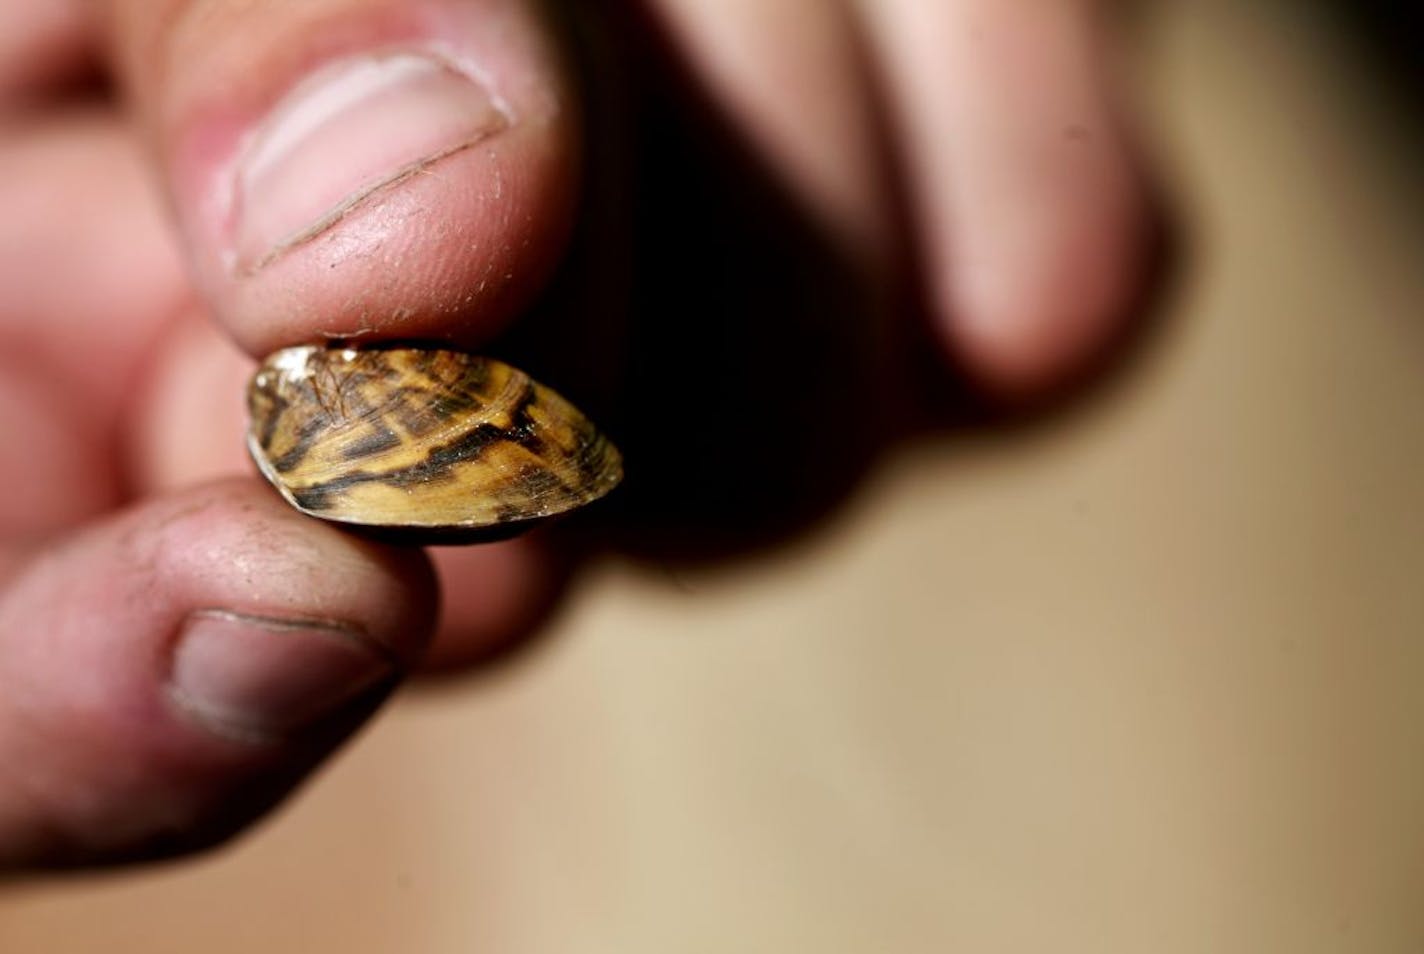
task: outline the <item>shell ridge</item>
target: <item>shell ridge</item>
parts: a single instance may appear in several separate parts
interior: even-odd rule
[[[521,371],[494,360],[452,351],[399,348],[325,350],[311,347],[277,352],[255,373],[249,388],[249,451],[263,474],[297,509],[348,525],[418,529],[435,537],[448,529],[476,530],[501,524],[521,524],[570,510],[603,496],[622,479],[621,459],[616,449],[574,406]]]

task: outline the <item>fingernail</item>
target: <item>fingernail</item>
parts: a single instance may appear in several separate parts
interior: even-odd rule
[[[172,698],[192,717],[207,729],[229,737],[262,741],[290,736],[332,714],[365,692],[394,678],[399,667],[394,655],[360,630],[329,621],[288,620],[206,609],[191,616],[175,649],[170,686]]]
[[[233,264],[239,273],[258,270],[287,251],[326,232],[359,207],[442,158],[489,138],[510,125],[507,115],[478,81],[433,56],[404,52],[354,58],[329,64],[299,84],[263,121],[238,161],[234,186]]]

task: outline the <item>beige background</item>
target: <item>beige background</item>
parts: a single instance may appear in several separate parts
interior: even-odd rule
[[[1197,245],[1160,340],[1114,393],[1054,427],[1008,438],[964,438],[902,454],[819,536],[778,559],[678,579],[611,562],[587,577],[551,639],[514,666],[455,687],[409,695],[273,823],[218,858],[141,874],[12,890],[0,899],[0,949],[9,954],[84,952],[678,952],[721,951],[1416,952],[1424,949],[1424,233],[1424,193],[1378,93],[1343,57],[1342,40],[1300,6],[1214,1],[1165,4],[1146,21],[1141,89]]]

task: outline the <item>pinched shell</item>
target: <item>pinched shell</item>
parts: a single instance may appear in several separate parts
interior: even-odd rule
[[[318,518],[430,540],[497,538],[596,500],[614,488],[622,477],[621,458],[615,447],[570,403],[518,370],[494,360],[451,350],[398,347],[362,349],[307,347],[288,348],[269,356],[248,384],[249,451],[263,474],[295,508]]]

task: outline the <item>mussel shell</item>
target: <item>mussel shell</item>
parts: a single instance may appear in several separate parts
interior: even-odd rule
[[[249,451],[262,473],[294,507],[308,514],[404,542],[447,543],[499,539],[603,497],[622,480],[621,458],[615,447],[569,402],[516,369],[495,360],[451,350],[401,347],[369,348],[327,348],[307,346],[276,351],[255,372],[248,387]]]

